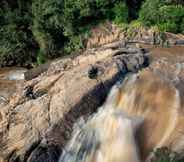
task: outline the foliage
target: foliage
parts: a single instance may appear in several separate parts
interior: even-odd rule
[[[39,60],[40,56],[45,56],[47,58],[52,58],[53,56],[56,52],[55,51],[60,49],[63,45],[64,39],[65,39],[63,33],[63,1],[61,0],[46,0],[48,1],[42,0],[33,0],[32,7],[33,21],[32,28],[32,32],[34,36],[34,38],[38,44],[39,46],[38,56],[37,60]]]
[[[57,56],[64,52],[69,53],[75,50],[79,50],[85,48],[85,43],[90,34],[90,29],[95,25],[107,19],[111,20],[117,23],[124,23],[128,21],[128,9],[125,0],[53,0],[30,0],[26,1],[22,0],[8,1],[2,0],[0,10],[0,16],[1,20],[0,25],[0,36],[3,38],[0,42],[0,55],[11,60],[15,60],[15,64],[19,64],[24,65],[26,61],[31,63],[37,61],[39,64],[49,59]],[[3,60],[1,56],[0,58],[2,60]]]
[[[124,2],[126,2],[128,9],[129,21],[137,19],[139,16],[139,11],[142,4],[145,0],[127,0]]]
[[[184,18],[183,18],[180,25],[180,30],[183,35],[184,33]]]
[[[38,65],[45,63],[46,61],[45,51],[42,51],[42,49],[40,49],[37,56],[37,61]]]
[[[0,7],[0,65],[15,65],[26,66],[36,62],[39,64],[44,62],[48,59],[60,56],[64,53],[71,53],[72,51],[84,49],[86,44],[86,41],[90,35],[90,31],[92,27],[106,20],[109,20],[121,26],[125,29],[129,28],[128,33],[133,36],[133,32],[144,25],[151,26],[157,26],[161,31],[182,32],[184,33],[184,11],[183,0],[25,0],[13,0],[15,1],[0,0]],[[139,19],[130,23],[130,21],[137,18],[139,9],[140,9],[139,15]]]
[[[140,22],[142,21],[136,20],[132,21],[128,26],[127,31],[127,35],[129,38],[133,38],[134,36],[138,34],[139,30],[140,32],[143,27],[144,29],[144,25]]]
[[[163,6],[164,4],[164,0],[146,0],[144,4],[143,2],[143,4],[140,11],[139,15],[139,19],[143,22],[144,22],[144,24],[149,26],[154,25],[158,22],[159,22],[160,18],[160,15],[159,8]]]
[[[182,32],[182,21],[184,18],[184,7],[181,5],[173,1],[155,0],[146,0],[142,7],[140,11],[140,19],[144,24],[149,26],[153,25],[157,25],[160,29],[162,31],[174,32],[175,33]]]
[[[154,158],[150,161],[153,162],[183,162],[184,159],[177,153],[172,151],[168,148],[164,147],[165,148],[160,148],[155,151],[154,154]]]
[[[0,11],[1,22],[0,23],[1,26],[0,31],[0,38],[1,36],[0,43],[0,55],[1,63],[3,59],[5,63],[6,61],[6,65],[11,65],[18,64],[22,65],[22,61],[24,64],[28,64],[30,62],[34,61],[34,50],[36,49],[36,45],[34,40],[33,39],[32,34],[29,28],[30,15],[29,11],[25,12],[25,7],[24,10],[20,4],[19,4],[18,8],[14,9],[10,9],[7,5],[6,8],[1,8]]]
[[[69,40],[69,41],[65,43],[65,52],[69,53],[74,50],[77,50],[85,48],[85,41],[88,37],[90,34],[90,29],[95,25],[107,19],[114,21],[116,23],[124,23],[128,21],[128,9],[124,1],[124,0],[118,1],[120,0],[96,0],[92,1],[88,0],[65,0],[64,3],[64,15],[63,13],[64,20],[64,24],[63,26],[64,30],[64,34]]]
[[[167,0],[165,1],[169,4],[180,5],[184,5],[184,1],[182,0]]]
[[[178,6],[171,5],[169,6],[164,6],[159,9],[160,12],[162,16],[161,17],[160,24],[165,24],[165,30],[163,31],[168,31],[178,33],[176,32],[181,32],[180,27],[182,20],[184,17],[184,7],[180,5]]]
[[[128,8],[126,4],[127,3],[121,2],[120,3],[116,3],[113,9],[112,8],[112,12],[114,16],[114,22],[118,24],[123,23],[127,23],[128,21]]]

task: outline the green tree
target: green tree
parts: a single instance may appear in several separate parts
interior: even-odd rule
[[[180,6],[182,5],[177,6],[173,5],[167,5],[169,6],[164,6],[159,8],[159,10],[161,17],[159,24],[163,25],[164,26],[165,24],[165,28],[164,31],[168,31],[178,33],[176,32],[181,32],[180,27],[180,22],[181,24],[183,17],[184,19],[184,7]]]
[[[165,2],[164,0],[146,0],[143,4],[140,11],[139,15],[139,19],[143,22],[145,23],[143,24],[150,26],[156,24],[160,21],[160,15],[159,8],[163,6],[164,6]]]
[[[36,48],[36,45],[33,39],[32,33],[29,27],[31,21],[30,14],[28,7],[30,4],[29,0],[26,2],[19,0],[10,5],[9,3],[2,3],[2,5],[0,9],[0,21],[1,26],[0,29],[0,57],[1,65],[16,65],[14,64],[24,65],[28,64],[33,61],[34,61],[34,50],[31,50]]]
[[[156,25],[163,31],[167,31],[177,33],[182,31],[181,26],[182,21],[184,17],[184,6],[176,4],[175,5],[173,0],[171,4],[171,1],[157,0],[146,0],[142,7],[141,8],[139,16],[140,16],[139,18],[144,24],[149,26]],[[179,1],[178,2],[179,4]]]
[[[39,46],[38,56],[37,60],[40,60],[42,58],[41,60],[45,60],[48,58],[51,58],[55,56],[57,50],[59,50],[63,47],[64,43],[63,28],[63,1],[61,0],[33,0],[32,7],[32,13],[33,17],[32,32],[34,36],[34,38],[38,44]],[[43,61],[38,61],[39,63]]]
[[[128,21],[128,8],[125,2],[119,2],[121,3],[116,3],[113,9],[112,8],[112,12],[114,16],[113,20],[114,18],[114,22],[119,24],[120,23],[127,23]]]

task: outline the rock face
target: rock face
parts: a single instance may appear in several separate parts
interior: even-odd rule
[[[70,57],[52,62],[41,75],[28,81],[23,82],[21,87],[15,93],[8,97],[8,102],[4,103],[0,108],[0,162],[56,162],[68,140],[70,139],[73,125],[82,115],[85,118],[97,111],[97,108],[102,105],[111,87],[119,80],[124,80],[125,76],[129,75],[128,79],[124,81],[117,105],[118,108],[125,111],[130,115],[140,115],[146,120],[138,133],[139,144],[141,152],[141,156],[143,159],[147,158],[149,151],[157,147],[168,146],[178,152],[182,152],[184,148],[182,133],[184,129],[184,116],[183,112],[184,96],[183,86],[184,80],[184,67],[183,65],[184,59],[183,55],[184,47],[161,48],[145,47],[150,50],[141,49],[129,44],[127,45],[122,42],[117,42],[100,48],[87,50],[83,54],[73,58]],[[148,67],[142,70],[140,70],[144,67]]]
[[[124,78],[125,74],[131,72],[135,73],[142,68],[148,65],[148,61],[147,54],[138,48],[128,47],[124,48],[113,46],[110,47],[87,50],[81,55],[74,58],[67,58],[56,61],[50,64],[47,70],[37,77],[24,83],[15,94],[9,96],[7,103],[0,107],[0,161],[3,162],[52,162],[56,162],[60,155],[63,147],[70,137],[73,125],[78,118],[82,116],[86,117],[95,112],[105,99],[108,92],[112,85],[118,80]]]
[[[159,32],[159,30],[155,28],[148,28],[141,25],[130,25],[128,29],[128,30],[120,28],[119,26],[107,21],[103,24],[101,24],[95,27],[91,30],[91,35],[86,42],[86,48],[99,47],[115,41],[121,40],[125,40],[128,42],[141,43],[158,45],[163,47],[167,47],[175,45],[184,45],[184,36],[181,34],[175,34],[167,32],[163,33],[164,32]]]
[[[15,68],[1,68],[0,71],[0,105],[3,105],[10,101],[9,100],[10,96],[11,96],[23,86],[24,82],[24,74],[27,70],[23,68],[13,67]]]

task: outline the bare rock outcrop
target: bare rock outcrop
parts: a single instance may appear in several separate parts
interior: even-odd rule
[[[92,29],[91,30],[91,35],[86,41],[86,46],[87,48],[98,47],[103,46],[110,43],[115,42],[119,40],[123,40],[130,43],[139,43],[159,45],[159,46],[166,47],[177,45],[184,45],[184,36],[181,34],[175,34],[167,32],[164,33],[159,31],[156,27],[150,28],[144,26],[139,23],[133,22],[135,23],[130,24],[128,28],[123,28],[116,25],[111,22],[106,21],[105,23],[98,25]]]
[[[9,102],[9,98],[17,91],[19,91],[20,90],[24,83],[24,73],[28,70],[24,68],[13,67],[15,68],[0,68],[0,105],[3,105]]]
[[[125,44],[121,40],[99,48],[86,50],[82,55],[74,57],[67,57],[50,63],[43,69],[28,71],[28,81],[21,82],[21,86],[15,90],[16,92],[9,96],[7,102],[0,106],[0,162],[56,162],[58,159],[66,142],[70,139],[73,125],[82,115],[85,118],[97,111],[98,107],[103,103],[111,87],[118,81],[123,80],[128,73],[136,73],[137,77],[129,84],[125,84],[122,90],[122,102],[120,102],[121,108],[131,115],[139,114],[145,118],[145,122],[139,133],[140,139],[141,154],[144,159],[148,156],[150,150],[158,147],[167,146],[174,150],[181,153],[184,147],[182,131],[184,130],[184,114],[183,116],[184,94],[183,86],[184,80],[184,59],[183,55],[184,47],[160,48],[161,47],[146,46],[147,50],[143,48],[138,48],[131,44]],[[142,67],[147,67],[141,71]]]
[[[138,48],[134,48],[133,53],[130,49],[118,47],[114,49],[110,48],[92,49],[86,51],[81,55],[71,59],[70,57],[52,62],[46,70],[39,76],[23,83],[23,86],[17,90],[15,94],[9,97],[9,102],[0,107],[0,162],[47,162],[57,161],[63,147],[70,137],[73,125],[78,118],[82,116],[88,116],[96,111],[99,106],[103,103],[110,88],[116,81],[123,78],[129,72],[135,72],[148,65],[148,60],[147,53],[143,52]]]

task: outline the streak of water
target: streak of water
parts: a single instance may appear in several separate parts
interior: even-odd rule
[[[114,86],[109,95],[105,104],[99,110],[96,114],[89,118],[86,122],[81,119],[75,126],[72,138],[64,149],[63,153],[60,158],[59,162],[140,162],[139,157],[135,139],[134,134],[135,136],[135,130],[139,127],[142,122],[142,119],[135,117],[130,117],[124,113],[124,112],[114,108],[113,101],[116,99],[112,97],[117,97],[118,90],[120,89],[116,86]]]

